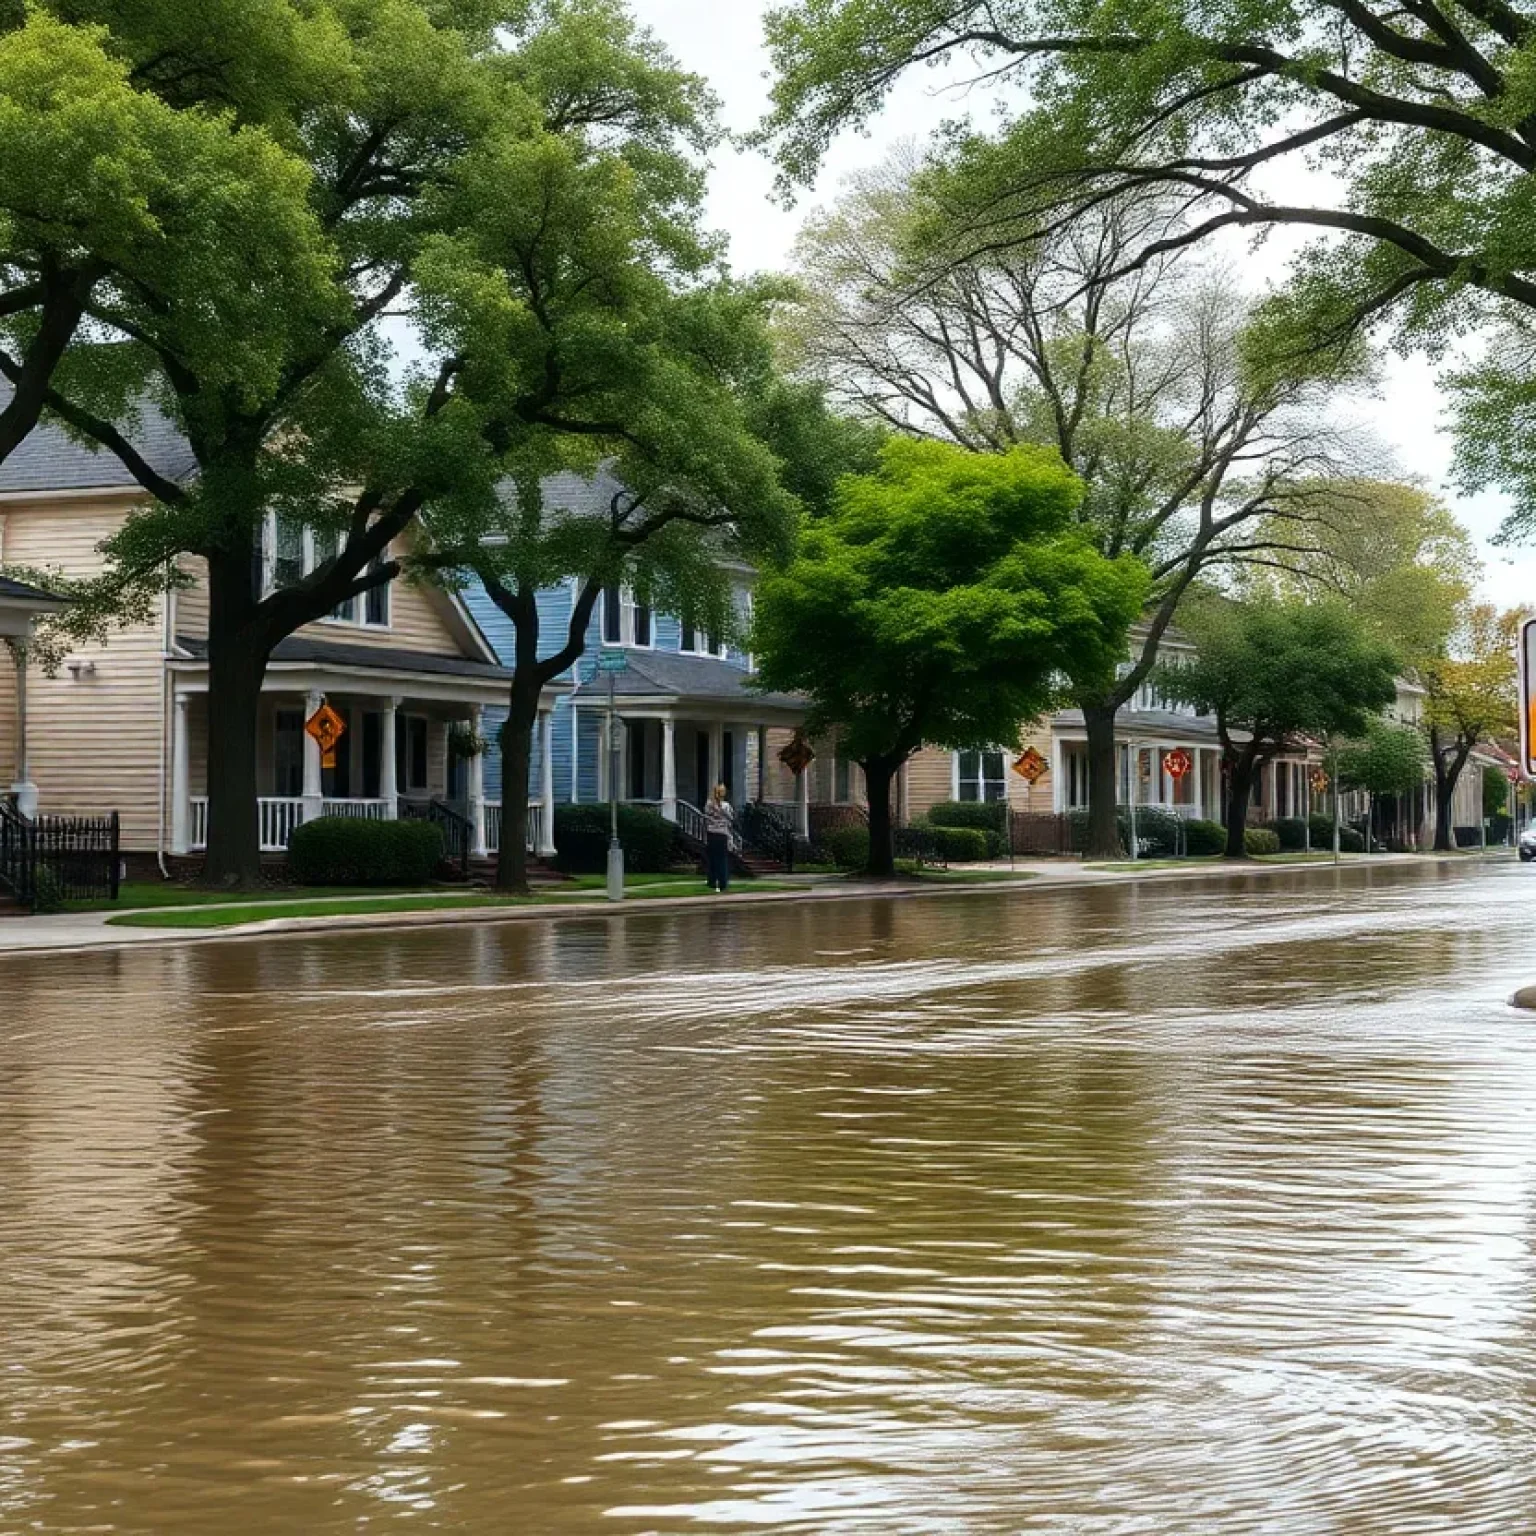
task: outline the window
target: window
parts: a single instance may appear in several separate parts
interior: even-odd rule
[[[640,647],[650,647],[653,643],[653,628],[652,611],[649,606],[636,603],[632,610],[633,644]]]
[[[278,797],[295,798],[303,794],[303,771],[304,715],[302,711],[279,709],[275,715],[274,748],[274,791]]]
[[[840,747],[836,751],[834,782],[834,800],[845,805],[853,800],[852,785],[852,762],[845,750]]]
[[[622,643],[622,593],[618,587],[608,587],[603,589],[601,597],[600,640],[604,645],[617,645]]]
[[[683,621],[681,627],[680,650],[684,652],[693,652],[697,650],[697,633],[695,627],[691,621]]]
[[[1006,798],[1005,755],[1000,751],[963,751],[956,754],[957,798],[962,801],[1000,801]]]
[[[428,721],[422,716],[404,716],[397,723],[396,741],[397,779],[399,788],[404,792],[424,792],[428,786]]]
[[[257,553],[256,590],[262,596],[295,584],[337,556],[345,536],[331,531],[316,532],[304,526],[299,520],[276,512],[268,513],[262,529]],[[328,621],[383,627],[390,626],[390,583],[381,583],[360,596],[348,597],[326,616]],[[365,568],[370,573],[378,572],[389,556],[386,549]]]

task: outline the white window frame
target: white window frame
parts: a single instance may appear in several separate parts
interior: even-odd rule
[[[402,712],[399,716],[397,725],[398,739],[404,744],[400,754],[402,761],[397,764],[398,792],[403,795],[415,794],[426,795],[430,790],[432,745],[430,716]],[[425,741],[424,776],[422,783],[411,782],[411,735],[413,722],[421,722]]]
[[[975,781],[982,792],[978,797],[978,803],[1005,803],[1007,799],[1008,783],[1008,752],[1005,748],[994,747],[980,750],[978,766],[980,776]],[[962,800],[960,762],[963,753],[959,749],[952,751],[951,797],[954,802]],[[1000,775],[995,781],[986,777],[984,758],[996,754],[1000,760]],[[994,799],[985,798],[985,788],[990,782],[1000,786],[1002,792]]]
[[[347,600],[352,616],[334,612],[324,615],[316,622],[377,630],[392,629],[393,608],[391,591],[393,583],[389,582],[374,590],[380,593],[383,607],[383,619],[369,619],[367,615],[369,593],[359,593]],[[261,534],[262,581],[262,598],[270,596],[275,589],[276,571],[278,513],[270,509],[264,516]],[[318,558],[314,530],[306,525],[302,531],[302,576],[308,576],[324,561]],[[389,545],[370,564],[377,566],[389,558]]]

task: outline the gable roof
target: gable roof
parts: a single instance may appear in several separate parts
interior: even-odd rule
[[[0,493],[136,487],[138,483],[114,452],[94,449],[66,433],[57,423],[45,421],[36,426],[0,466]],[[180,482],[194,474],[196,466],[192,451],[180,429],[152,404],[145,402],[136,418],[119,424],[129,442],[161,476]],[[0,388],[0,408],[10,399],[12,391],[8,384]]]

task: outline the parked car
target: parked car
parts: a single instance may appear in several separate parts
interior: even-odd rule
[[[1536,857],[1536,823],[1525,829],[1520,835],[1518,841],[1518,852],[1521,862],[1528,862]]]

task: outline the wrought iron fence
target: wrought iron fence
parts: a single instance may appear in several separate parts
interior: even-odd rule
[[[418,801],[400,799],[398,813],[401,819],[426,820],[438,826],[443,836],[445,858],[458,866],[462,876],[468,877],[474,842],[474,827],[468,818],[440,800]]]
[[[907,826],[894,829],[894,856],[900,860],[911,860],[921,867],[948,868],[947,846],[941,834],[933,828]]]
[[[0,887],[10,892],[19,903],[30,910],[71,900],[118,899],[120,874],[120,826],[117,812],[97,817],[45,816],[30,820],[12,806],[0,803]]]

